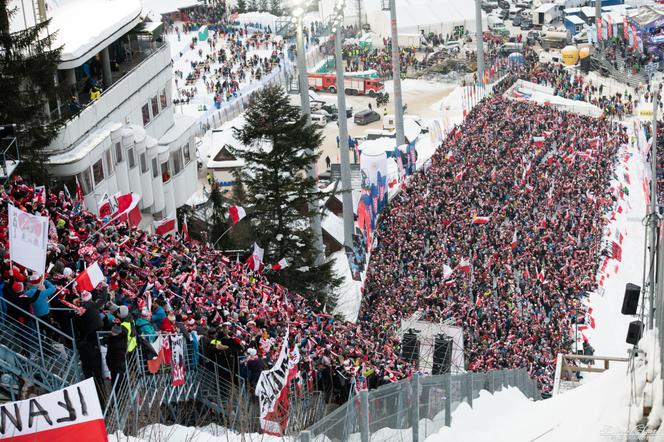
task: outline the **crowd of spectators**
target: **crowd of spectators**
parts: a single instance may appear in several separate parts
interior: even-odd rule
[[[613,208],[613,195],[608,191],[619,146],[628,140],[624,130],[603,119],[595,119],[523,102],[513,102],[498,96],[486,99],[467,116],[469,123],[456,130],[436,152],[429,173],[417,175],[388,207],[377,230],[376,247],[370,260],[359,322],[365,334],[380,342],[393,340],[401,321],[418,311],[429,321],[449,320],[463,329],[466,369],[479,370],[524,367],[545,392],[551,389],[556,354],[570,349],[572,324],[585,313],[579,309],[585,296],[596,288],[597,254],[602,236],[602,216]],[[534,137],[546,138],[540,146]]]

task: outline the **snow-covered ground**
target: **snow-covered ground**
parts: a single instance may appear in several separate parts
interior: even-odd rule
[[[187,427],[179,425],[172,425],[152,424],[141,429],[137,437],[125,436],[122,434],[113,434],[109,435],[109,442],[161,442],[165,441],[174,442],[272,442],[282,441],[282,438],[261,434],[254,433],[250,434],[241,434],[230,431],[220,425],[212,424],[202,427]]]
[[[628,428],[633,428],[642,417],[643,397],[654,397],[656,403],[661,403],[662,384],[659,378],[660,368],[658,351],[648,351],[648,357],[636,357],[633,375],[623,367],[615,367],[577,388],[547,400],[533,402],[527,398],[516,388],[509,388],[492,395],[485,391],[480,392],[480,398],[473,401],[473,408],[463,403],[452,413],[452,425],[427,438],[426,442],[451,441],[460,442],[503,441],[516,442],[536,441],[540,442],[628,440]],[[646,431],[652,435],[662,419],[662,407],[658,406],[651,412]],[[640,348],[654,348],[653,333],[643,337]],[[660,440],[664,435],[662,430],[652,440]],[[654,383],[645,383],[647,379],[657,379]]]

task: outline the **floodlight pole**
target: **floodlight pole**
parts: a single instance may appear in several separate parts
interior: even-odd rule
[[[394,90],[395,121],[397,146],[405,144],[402,98],[401,81],[400,57],[398,41],[398,31],[396,17],[396,0],[389,0],[390,8],[392,43],[393,80]]]
[[[339,136],[339,143],[341,166],[342,199],[343,205],[344,246],[352,250],[353,246],[354,220],[350,166],[347,120],[344,79],[344,69],[342,55],[342,41],[343,37],[342,26],[342,22],[336,25],[335,46],[335,54],[338,116]]]
[[[603,41],[600,35],[599,36],[600,30],[600,23],[602,16],[601,11],[602,7],[601,4],[601,0],[595,0],[595,6],[596,22],[597,42],[600,47],[601,47],[602,43],[601,42]]]
[[[481,0],[475,0],[476,31],[477,57],[477,72],[478,80],[482,79],[484,75],[485,69],[484,51],[483,42],[483,28],[482,19]]]
[[[297,63],[301,104],[301,113],[307,117],[307,123],[311,125],[311,115],[308,88],[308,82],[306,60],[306,51],[304,41],[302,17],[297,17],[296,24],[296,39]],[[320,209],[318,202],[311,204],[309,208],[314,214],[311,220],[311,227],[313,235],[313,245],[316,252],[315,263],[316,266],[322,265],[325,261],[324,248],[322,233]],[[317,185],[316,161],[314,158],[307,169],[307,175],[315,181],[310,192],[315,194],[319,192]],[[313,149],[308,149],[307,154],[313,154]]]
[[[650,234],[649,269],[649,312],[648,329],[652,329],[654,325],[655,299],[656,287],[662,285],[657,283],[657,279],[655,261],[660,261],[662,257],[657,255],[658,237],[658,230],[659,218],[657,212],[657,129],[657,120],[658,98],[657,94],[654,94],[653,103],[653,110],[652,131],[653,133],[651,151],[651,170],[652,182],[650,198],[649,219]]]

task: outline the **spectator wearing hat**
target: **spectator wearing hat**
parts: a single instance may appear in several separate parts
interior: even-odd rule
[[[84,310],[77,319],[77,327],[81,339],[85,341],[96,341],[96,332],[103,328],[102,316],[98,306],[93,299],[92,293],[84,290],[81,294],[79,306]]]
[[[107,351],[105,360],[111,374],[111,385],[115,387],[117,392],[120,389],[125,377],[126,371],[126,358],[128,347],[127,331],[125,327],[117,324],[112,326],[110,335],[106,336]]]
[[[258,381],[261,373],[264,369],[265,365],[263,360],[259,357],[255,348],[252,347],[247,349],[247,357],[243,363],[247,366],[247,381],[250,388],[250,393],[253,392]]]
[[[154,326],[154,330],[161,330],[162,322],[166,317],[166,313],[162,305],[162,302],[158,299],[153,300],[153,310],[151,320]]]
[[[154,342],[157,338],[157,333],[153,326],[153,324],[150,320],[150,313],[147,308],[144,308],[141,313],[141,317],[135,321],[136,328],[138,335],[145,336],[149,342]]]

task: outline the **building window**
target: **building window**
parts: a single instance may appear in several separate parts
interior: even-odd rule
[[[93,189],[91,173],[89,168],[87,168],[77,175],[77,177],[81,187],[81,189],[84,195],[87,195],[91,193]]]
[[[187,144],[183,145],[182,149],[184,156],[184,161],[185,165],[189,164],[189,163],[191,160],[190,148],[190,144],[189,143],[185,143]]]
[[[136,161],[135,157],[134,148],[129,148],[128,151],[128,156],[129,168],[132,169],[136,166]]]
[[[151,99],[152,115],[154,119],[159,113],[158,97],[156,95]]]
[[[95,185],[98,185],[104,178],[103,164],[102,159],[100,159],[95,163],[92,166]]]
[[[161,162],[162,181],[165,183],[169,181],[171,177],[170,173],[169,162],[167,161],[162,163]]]
[[[166,94],[166,90],[165,88],[161,90],[159,98],[160,98],[161,110],[165,109],[168,105]]]
[[[116,142],[115,145],[115,160],[116,164],[123,161],[123,155],[122,146],[120,142]]]
[[[114,165],[111,152],[111,149],[107,149],[104,153],[104,157],[106,164],[106,175],[109,176],[113,174],[114,170]]]
[[[173,165],[173,173],[176,175],[180,173],[183,168],[182,157],[182,149],[177,149],[176,151],[172,152],[171,157],[172,155]]]
[[[142,117],[144,126],[148,125],[150,121],[150,117],[148,104],[144,104],[142,108]]]
[[[144,174],[148,172],[148,166],[146,153],[141,153],[140,156],[141,174]]]
[[[159,173],[158,164],[157,158],[156,157],[152,159],[152,175],[153,179],[158,177]]]

